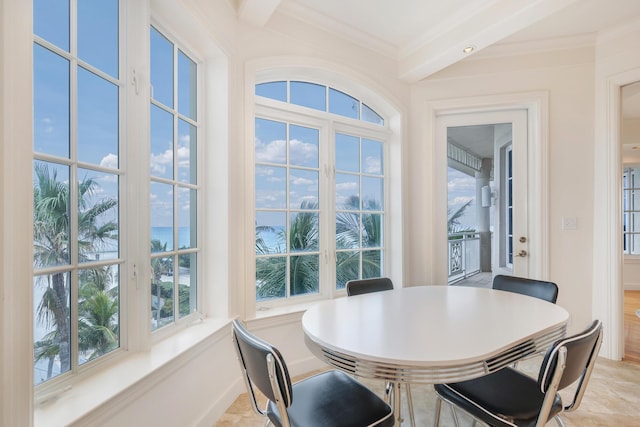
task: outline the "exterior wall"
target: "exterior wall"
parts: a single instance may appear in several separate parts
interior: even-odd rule
[[[593,149],[594,50],[590,48],[578,48],[569,51],[541,53],[523,56],[479,56],[454,65],[417,84],[412,88],[411,123],[412,140],[407,155],[410,173],[407,191],[414,206],[408,210],[413,214],[406,227],[422,238],[409,240],[407,253],[412,255],[406,275],[408,283],[421,284],[432,284],[434,279],[430,274],[436,267],[429,264],[438,249],[431,245],[431,237],[436,231],[424,218],[430,216],[434,219],[447,213],[445,207],[430,206],[436,186],[445,186],[447,182],[437,182],[430,172],[434,170],[433,147],[424,147],[431,131],[423,125],[428,113],[425,106],[428,102],[463,98],[544,91],[548,93],[549,182],[548,191],[549,255],[549,279],[558,283],[560,289],[558,303],[571,312],[571,327],[582,328],[591,320],[591,272],[583,267],[592,261]],[[577,217],[578,230],[561,230],[561,217]],[[420,265],[420,260],[427,260],[427,266]]]

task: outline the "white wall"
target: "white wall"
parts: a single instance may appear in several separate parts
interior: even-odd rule
[[[408,146],[409,171],[408,193],[414,206],[408,209],[412,216],[407,226],[419,239],[414,238],[406,243],[411,247],[407,252],[413,256],[406,274],[408,282],[418,284],[432,283],[431,273],[436,268],[428,262],[436,258],[431,243],[433,231],[425,216],[433,218],[446,214],[446,209],[441,206],[438,212],[424,212],[425,209],[439,209],[431,204],[435,186],[447,185],[438,181],[430,173],[436,168],[432,154],[433,147],[425,147],[430,131],[423,124],[427,119],[426,102],[461,98],[546,91],[549,99],[549,210],[548,215],[550,240],[549,257],[549,279],[558,283],[559,289],[558,303],[570,311],[572,326],[582,329],[591,319],[591,272],[583,267],[592,261],[593,149],[594,50],[590,48],[577,48],[565,51],[516,56],[479,56],[454,65],[415,85],[412,89],[411,120],[411,142]],[[577,217],[578,229],[569,231],[561,230],[561,217]],[[420,260],[426,260],[426,266],[420,264]]]

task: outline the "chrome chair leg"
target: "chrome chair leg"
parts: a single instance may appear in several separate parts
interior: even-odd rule
[[[434,419],[434,427],[439,427],[440,416],[441,412],[442,400],[439,396],[436,396],[436,405]]]
[[[451,409],[453,419],[456,427],[459,427],[460,424],[459,423],[456,411],[454,406],[450,404],[449,405]],[[473,424],[475,427],[475,420],[474,418],[474,424]]]
[[[561,415],[557,415],[557,416],[553,418],[555,418],[556,422],[559,426],[560,427],[566,427],[565,423],[564,422],[560,416]]]
[[[410,421],[411,426],[414,427],[416,426],[415,419],[413,404],[411,390],[410,384],[407,383],[405,386],[406,393],[408,406]]]

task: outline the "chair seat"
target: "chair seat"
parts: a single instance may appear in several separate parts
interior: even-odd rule
[[[337,371],[328,371],[303,380],[293,385],[293,394],[294,398],[288,410],[291,427],[334,427],[393,426],[394,422],[393,413],[390,407],[373,392],[343,372]],[[267,409],[267,415],[272,423],[278,427],[282,427],[275,403],[269,402]]]
[[[494,373],[473,380],[449,384],[439,384],[435,385],[436,392],[446,400],[462,408],[475,417],[492,426],[534,426],[541,408],[544,397],[536,380],[512,368],[506,368]],[[562,401],[557,394],[550,413],[549,420],[562,411]],[[505,419],[510,420],[512,424],[507,423],[492,415],[492,413],[501,414]]]

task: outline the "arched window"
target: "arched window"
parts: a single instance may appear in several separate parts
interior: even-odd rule
[[[256,100],[253,156],[255,176],[255,303],[260,307],[341,294],[348,280],[386,275],[388,208],[388,169],[387,165],[389,130],[384,116],[344,88],[301,79],[260,81],[255,87]]]

